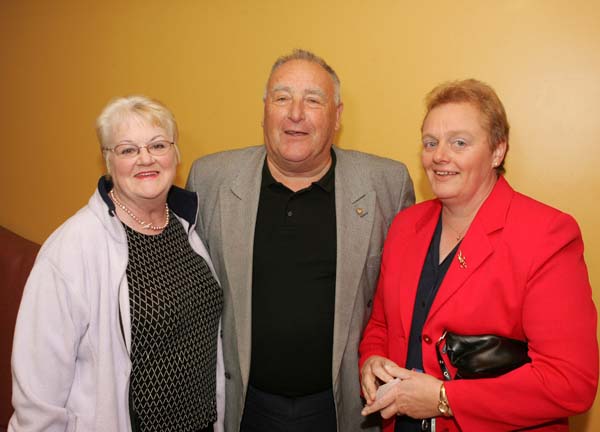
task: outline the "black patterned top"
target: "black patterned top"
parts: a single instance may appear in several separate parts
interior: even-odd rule
[[[187,234],[178,219],[172,213],[169,224],[158,236],[141,234],[126,226],[129,250],[129,260],[126,273],[128,282],[131,320],[131,352],[132,368],[130,384],[130,406],[133,430],[144,432],[165,431],[193,432],[204,428],[216,421],[216,363],[218,328],[222,305],[222,292],[204,259],[193,251],[189,243]]]

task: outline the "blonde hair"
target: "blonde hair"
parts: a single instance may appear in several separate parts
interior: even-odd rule
[[[119,97],[112,100],[107,104],[98,117],[96,121],[96,131],[101,150],[104,154],[107,167],[109,170],[108,161],[109,152],[104,149],[111,147],[111,139],[115,128],[132,117],[136,117],[144,120],[154,126],[164,129],[172,138],[175,147],[178,163],[180,160],[180,152],[178,146],[178,127],[173,114],[164,104],[157,100],[141,95],[130,95],[132,96]]]

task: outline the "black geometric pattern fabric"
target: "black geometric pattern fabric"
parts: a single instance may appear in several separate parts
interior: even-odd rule
[[[216,421],[216,355],[219,319],[222,308],[222,291],[204,259],[193,251],[189,243],[187,234],[178,219],[171,214],[169,225],[159,235],[143,235],[126,226],[129,250],[129,260],[126,273],[128,282],[131,319],[131,348],[132,370],[130,384],[130,401],[133,428],[143,432],[192,432],[200,430]]]

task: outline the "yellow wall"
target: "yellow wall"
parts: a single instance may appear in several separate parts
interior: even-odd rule
[[[596,223],[600,206],[600,3],[591,1],[519,0],[464,0],[423,2],[394,0],[306,0],[299,2],[280,0],[181,0],[89,1],[2,0],[0,8],[0,224],[39,242],[87,201],[103,168],[93,129],[94,119],[110,97],[140,92],[163,100],[174,112],[180,124],[183,161],[177,182],[182,186],[193,158],[210,152],[261,143],[261,97],[267,73],[275,57],[295,47],[306,47],[325,57],[341,76],[345,108],[339,145],[406,161],[415,181],[419,201],[430,196],[418,159],[423,95],[436,84],[447,79],[475,77],[492,83],[505,103],[513,129],[507,164],[509,181],[521,191],[573,214],[581,225],[596,303],[600,303],[600,225]],[[573,419],[576,431],[600,431],[600,402],[590,414]]]

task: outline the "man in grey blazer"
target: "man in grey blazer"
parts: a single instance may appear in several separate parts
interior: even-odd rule
[[[343,106],[340,99],[340,82],[335,72],[322,59],[307,51],[297,50],[274,63],[265,91],[263,124],[265,145],[209,155],[194,162],[186,186],[200,196],[200,216],[197,229],[208,248],[224,291],[222,330],[226,385],[225,430],[250,432],[361,431],[378,429],[378,418],[361,418],[362,401],[359,388],[358,347],[362,331],[369,317],[379,271],[381,253],[387,229],[397,212],[415,202],[412,183],[404,164],[387,159],[333,147],[334,136],[339,127]]]

